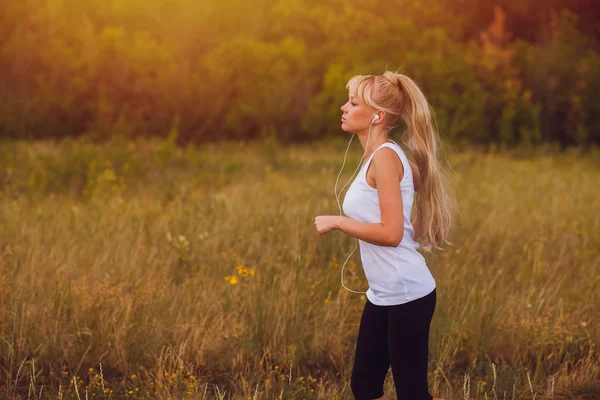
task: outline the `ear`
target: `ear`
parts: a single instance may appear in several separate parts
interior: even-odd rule
[[[377,113],[377,114],[379,117],[379,119],[374,122],[374,124],[378,124],[382,123],[385,117],[386,113],[384,110],[379,110]]]

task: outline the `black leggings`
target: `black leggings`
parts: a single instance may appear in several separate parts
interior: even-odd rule
[[[398,400],[433,400],[428,390],[428,346],[430,325],[436,303],[436,288],[432,292],[421,298],[403,304],[391,306],[376,306],[367,299],[361,319],[351,380],[351,388],[356,400],[370,400],[379,398],[384,395],[383,385],[390,365],[391,364],[395,387]]]

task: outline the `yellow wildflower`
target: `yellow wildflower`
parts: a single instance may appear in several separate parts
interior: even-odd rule
[[[252,268],[246,267],[242,265],[238,265],[236,268],[239,275],[243,277],[252,276],[254,276],[255,272]]]

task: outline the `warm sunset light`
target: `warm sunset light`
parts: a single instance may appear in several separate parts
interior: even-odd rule
[[[574,2],[501,1],[497,4],[462,0],[441,0],[437,3],[408,0],[362,2],[320,1],[158,1],[122,0],[116,1],[28,0],[1,4],[0,135],[7,137],[60,137],[85,134],[102,139],[117,133],[127,136],[154,135],[165,136],[176,127],[180,141],[204,142],[218,138],[247,139],[274,135],[283,140],[305,140],[334,134],[339,104],[345,98],[343,83],[353,74],[399,69],[422,84],[437,115],[440,132],[453,141],[514,145],[554,141],[563,146],[599,143],[597,102],[592,98],[599,88],[598,28],[592,16],[599,14],[593,0]]]
[[[599,400],[600,393],[600,0],[0,0],[0,400]]]

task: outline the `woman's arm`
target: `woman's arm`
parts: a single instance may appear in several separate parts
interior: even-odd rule
[[[365,223],[348,218],[343,220],[339,228],[343,232],[362,240],[376,245],[397,247],[402,240],[404,232],[402,199],[399,182],[403,172],[402,163],[393,149],[387,148],[382,148],[374,154],[370,167],[372,168],[378,194],[381,217],[381,223]]]
[[[381,223],[366,223],[348,218],[343,219],[339,230],[366,242],[380,246],[390,246],[397,247],[401,240],[399,240],[393,236],[385,226]]]

